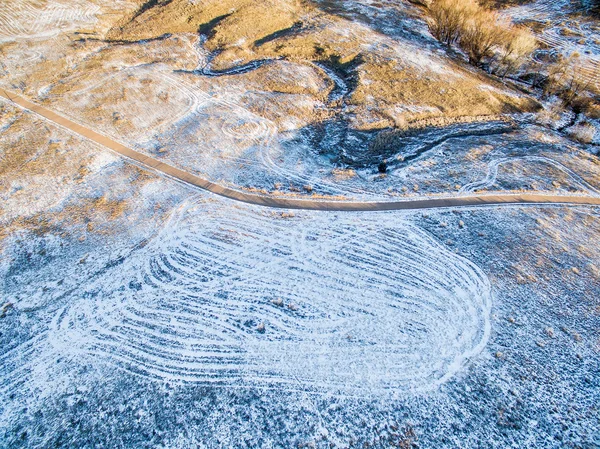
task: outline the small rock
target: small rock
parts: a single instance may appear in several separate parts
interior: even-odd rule
[[[502,358],[505,355],[502,352],[498,351],[495,353],[495,357],[498,359]]]

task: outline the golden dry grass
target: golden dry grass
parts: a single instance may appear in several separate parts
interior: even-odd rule
[[[363,64],[359,70],[360,81],[350,100],[351,104],[370,110],[376,110],[389,118],[394,127],[405,128],[421,127],[418,122],[438,117],[449,119],[458,119],[462,117],[477,117],[495,119],[501,114],[533,109],[537,106],[533,101],[524,97],[510,96],[498,88],[482,88],[483,84],[482,80],[475,76],[456,76],[451,73],[445,76],[431,73],[420,73],[408,67],[403,67],[393,60],[381,61],[374,59]],[[443,125],[454,120],[447,120]],[[427,126],[434,125],[427,122]],[[460,68],[455,70],[460,73]]]
[[[134,18],[126,17],[110,30],[107,36],[109,39],[128,40],[148,39],[169,33],[194,33],[211,24],[207,48],[213,50],[225,48],[231,45],[252,45],[255,41],[282,29],[291,27],[305,8],[298,0],[269,0],[258,2],[251,0],[214,0],[192,3],[187,0],[175,0],[165,5],[152,8],[139,15],[134,14]]]
[[[94,174],[90,169],[95,158],[102,154],[91,145],[10,106],[0,105],[0,126],[5,127],[5,132],[0,135],[0,196],[3,200],[0,204],[0,249],[3,240],[18,231],[27,231],[40,236],[51,233],[62,236],[75,235],[83,239],[89,234],[112,234],[117,231],[118,225],[125,222],[135,203],[134,192],[145,184],[152,181],[156,177],[132,165],[125,165],[118,170],[103,174],[109,188],[99,195],[97,191],[87,188],[87,180]]]
[[[495,83],[485,77],[437,56],[433,65],[445,65],[445,74],[428,69],[428,64],[405,59],[394,48],[397,44],[369,28],[324,12],[313,4],[296,0],[255,2],[250,0],[210,0],[194,3],[184,0],[174,0],[163,6],[156,6],[134,17],[126,17],[108,33],[108,38],[126,40],[147,39],[171,33],[203,32],[206,36],[205,49],[215,52],[211,67],[218,70],[261,59],[281,58],[301,64],[323,61],[349,78],[354,89],[349,98],[349,104],[354,110],[352,126],[361,129],[377,129],[389,127],[410,127],[433,118],[443,118],[451,121],[459,117],[488,116],[535,109],[538,104],[524,96],[508,93],[506,87]],[[261,90],[281,93],[311,95],[317,100],[323,101],[331,87],[301,85],[293,76],[279,78],[266,69],[247,79],[254,83],[262,76]],[[356,61],[355,66],[343,68],[344,63]],[[386,44],[375,46],[374,41]],[[425,59],[432,56],[421,55]]]

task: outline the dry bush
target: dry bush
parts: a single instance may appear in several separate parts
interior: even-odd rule
[[[585,98],[591,88],[590,80],[583,73],[579,54],[574,53],[568,57],[562,58],[550,67],[548,71],[548,81],[545,86],[545,93],[548,95],[555,95],[562,99],[567,106],[576,106],[585,103]]]
[[[517,28],[511,23],[502,19],[498,13],[483,6],[475,0],[436,0],[429,6],[429,28],[435,38],[448,45],[457,44],[467,53],[470,63],[479,67],[496,61],[494,73],[499,72],[504,76],[519,69],[528,57],[537,47],[535,39],[529,31],[523,28]]]
[[[451,45],[459,40],[462,30],[464,30],[466,21],[478,11],[479,7],[478,3],[474,0],[435,0],[429,7],[430,20],[428,22],[429,29],[434,37],[447,45]]]
[[[491,59],[494,55],[494,49],[501,46],[508,38],[508,31],[511,25],[501,22],[497,12],[480,9],[472,14],[465,22],[462,29],[460,30],[459,45],[468,55],[470,63],[476,66],[480,66],[487,60]]]
[[[596,131],[595,127],[591,123],[587,122],[583,122],[572,127],[567,130],[567,134],[576,140],[580,142],[585,144],[589,144],[593,142]]]
[[[528,60],[530,56],[537,48],[537,41],[531,32],[527,29],[516,27],[510,27],[505,33],[503,42],[501,46],[498,60],[493,72],[503,78],[512,73],[516,73]]]

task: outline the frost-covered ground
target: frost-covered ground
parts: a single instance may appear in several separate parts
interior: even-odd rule
[[[376,133],[349,130],[346,124],[333,121],[291,130],[282,130],[270,120],[251,111],[241,102],[238,89],[208,92],[212,77],[169,73],[166,67],[156,66],[124,69],[84,83],[86,87],[70,90],[59,97],[50,95],[55,108],[71,118],[94,128],[141,151],[214,181],[236,188],[256,189],[273,194],[313,193],[359,199],[387,199],[403,196],[465,191],[477,184],[479,190],[579,191],[596,194],[600,169],[588,163],[590,146],[581,145],[548,128],[538,126],[533,116],[517,116],[512,120],[460,124],[422,130],[398,139],[385,158],[389,169],[385,177],[378,173],[374,162],[384,159],[370,155],[368,148]],[[501,160],[509,180],[503,185],[496,184],[496,178],[486,180],[486,172]],[[533,179],[519,169],[511,172],[510,168],[518,166],[533,171],[545,170],[543,179]],[[368,161],[364,169],[343,163],[347,158]],[[573,170],[586,173],[588,179],[582,182]]]
[[[118,0],[108,3],[101,0],[2,0],[2,10],[0,14],[0,41],[11,41],[17,39],[46,39],[54,37],[60,34],[88,27],[91,29],[115,11],[132,8],[131,2],[124,0]]]
[[[600,262],[594,237],[600,228],[598,212],[586,208],[486,209],[410,214],[402,213],[346,214],[319,212],[279,212],[238,204],[201,194],[179,204],[162,231],[121,257],[100,261],[91,252],[85,265],[64,252],[53,257],[52,264],[78,267],[80,282],[48,284],[39,296],[21,296],[19,280],[5,284],[5,292],[15,305],[3,318],[2,435],[3,447],[188,447],[193,443],[205,447],[384,447],[399,445],[426,447],[596,447],[600,437],[598,422],[598,279]],[[14,265],[15,257],[3,261]]]
[[[311,448],[419,447],[424,448],[600,448],[600,213],[593,207],[496,207],[416,212],[344,213],[275,210],[240,204],[189,188],[137,166],[53,124],[0,99],[0,448]],[[382,154],[369,151],[378,132],[351,128],[346,116],[353,114],[345,99],[354,82],[321,62],[274,61],[251,63],[227,72],[212,71],[203,38],[188,32],[139,42],[108,42],[101,39],[119,9],[135,10],[130,2],[0,1],[0,84],[125,144],[225,185],[280,195],[327,195],[382,200],[438,194],[532,191],[599,195],[600,169],[595,146],[577,143],[559,131],[572,121],[572,115],[516,114],[447,123],[393,136]],[[317,1],[323,11],[357,23],[345,37],[375,32],[370,49],[385,48],[420,68],[444,72],[448,66],[415,7],[401,1]],[[533,2],[526,11],[548,14],[547,3]],[[322,111],[327,120],[303,115],[302,111]],[[381,157],[387,161],[387,174],[376,173]],[[399,109],[421,111],[418,106],[403,104]]]
[[[475,266],[442,248],[415,226],[391,214],[358,215],[302,214],[284,218],[269,211],[205,199],[182,205],[166,225],[162,233],[132,257],[89,284],[76,295],[84,300],[73,302],[58,311],[47,338],[58,352],[92,356],[142,376],[164,380],[259,386],[283,389],[340,390],[343,394],[374,394],[435,388],[459,370],[469,358],[479,353],[488,338],[491,295],[488,279]],[[37,344],[38,350],[53,363],[57,355]],[[20,370],[14,374],[23,381]]]

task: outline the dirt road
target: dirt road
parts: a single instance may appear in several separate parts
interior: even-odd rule
[[[468,207],[490,205],[560,204],[579,205],[600,205],[600,197],[579,195],[562,195],[529,193],[507,194],[477,194],[442,197],[435,197],[398,201],[367,201],[363,202],[338,200],[334,201],[309,199],[291,199],[258,195],[242,192],[219,185],[134,150],[86,127],[76,123],[44,107],[6,90],[0,90],[0,96],[27,110],[35,113],[54,123],[66,128],[121,155],[155,171],[182,182],[230,199],[251,204],[274,208],[334,211],[378,211]]]

